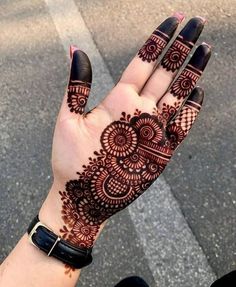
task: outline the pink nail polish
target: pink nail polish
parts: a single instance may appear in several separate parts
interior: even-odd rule
[[[202,45],[206,45],[209,49],[212,49],[212,46],[209,44],[205,42],[202,42]]]
[[[207,23],[207,19],[201,16],[196,16],[196,17],[201,19],[204,24]]]
[[[185,17],[184,13],[180,12],[175,12],[172,16],[177,18],[179,21],[180,24],[185,18]]]
[[[73,53],[77,50],[78,50],[80,49],[76,46],[75,45],[71,45],[70,48],[70,57],[72,60]]]

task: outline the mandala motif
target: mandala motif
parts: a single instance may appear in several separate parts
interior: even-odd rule
[[[79,221],[74,225],[73,230],[73,232],[77,241],[81,242],[90,242],[91,245],[91,247],[99,230],[99,227],[95,225],[96,226],[88,225],[80,221]]]
[[[72,202],[74,202],[84,197],[84,191],[82,181],[78,180],[70,180],[70,181],[66,183],[66,191],[68,192],[69,198],[70,198]]]
[[[73,112],[81,114],[84,112],[84,109],[87,102],[90,89],[90,85],[89,88],[87,85],[89,84],[78,81],[71,81],[69,86],[68,89],[68,93],[67,102],[71,112]]]
[[[131,124],[133,124],[137,131],[138,136],[140,141],[151,141],[157,143],[161,141],[163,137],[163,133],[162,131],[160,122],[155,118],[153,116],[143,113],[140,117],[136,117],[131,120]]]
[[[80,201],[77,206],[77,212],[79,216],[80,220],[86,224],[93,225],[97,225],[99,226],[107,217],[108,216],[107,213],[104,209],[100,207],[96,204],[95,203],[91,204],[91,202],[88,202],[87,199],[84,199]]]
[[[180,75],[174,83],[171,88],[170,91],[173,95],[179,99],[183,99],[187,97],[191,92],[195,86],[198,79],[199,79],[199,75],[190,70],[186,68]]]
[[[119,157],[125,157],[132,153],[135,149],[137,145],[137,135],[133,127],[128,124],[119,122],[118,121],[111,124],[106,128],[102,134],[101,139],[101,143],[105,151],[109,154]]]
[[[177,37],[177,38],[172,45],[168,50],[165,55],[161,63],[161,64],[167,71],[171,71],[173,72],[177,70],[182,66],[188,55],[192,47],[192,45],[185,43],[183,43],[183,40],[179,37]]]
[[[68,181],[65,187],[65,191],[59,193],[63,202],[62,211],[62,215],[65,225],[61,230],[62,237],[76,245],[87,247],[91,247],[94,241],[100,225],[108,218],[128,205],[144,192],[160,174],[164,169],[172,154],[172,149],[166,143],[166,138],[163,125],[163,115],[159,114],[151,115],[146,113],[142,113],[137,111],[133,117],[129,114],[123,113],[120,121],[115,121],[106,127],[102,133],[100,140],[102,148],[99,152],[94,152],[95,158],[90,157],[88,165],[84,165],[82,172],[78,172],[78,179]],[[171,108],[166,107],[170,113]]]
[[[162,36],[154,34],[151,35],[151,36],[146,42],[140,50],[139,49],[138,56],[144,61],[146,61],[150,63],[152,61],[156,61],[159,56],[164,48],[166,46],[167,42]]]

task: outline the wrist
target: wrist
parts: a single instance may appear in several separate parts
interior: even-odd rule
[[[65,187],[58,184],[54,182],[39,212],[39,218],[42,223],[46,225],[50,229],[57,235],[61,237],[68,242],[77,246],[84,247],[88,248],[93,246],[97,239],[105,224],[105,222],[101,224],[92,224],[84,221],[83,218],[74,210],[75,203],[70,201],[70,203],[65,197],[64,191]]]

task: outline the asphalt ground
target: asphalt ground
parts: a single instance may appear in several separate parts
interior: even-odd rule
[[[150,1],[77,1],[76,3],[111,76],[114,81],[118,79],[122,71],[139,47],[158,23],[175,10],[182,10],[190,17],[197,14],[207,17],[209,22],[202,38],[213,45],[213,56],[202,82],[206,93],[206,98],[203,111],[191,134],[176,154],[164,175],[193,234],[207,257],[211,267],[218,276],[235,268],[235,237],[236,233],[235,220],[235,206],[236,202],[235,179],[236,160],[234,154],[236,148],[234,123],[236,104],[234,96],[235,54],[235,24],[236,9],[232,2],[214,1],[177,1],[173,4],[169,1],[154,2]],[[65,87],[68,69],[68,61],[63,45],[44,1],[10,1],[2,0],[0,4],[1,29],[0,34],[0,86],[1,90],[0,105],[0,145],[1,155],[0,168],[1,172],[0,179],[0,235],[1,260],[6,256],[25,230],[28,223],[39,207],[51,183],[50,157],[53,128]],[[80,286],[111,286],[126,275],[137,274],[145,277],[153,287],[157,285],[145,251],[145,245],[137,234],[131,212],[126,211],[115,216],[108,225],[98,242],[99,246],[94,252],[95,258],[94,264],[81,278]],[[119,236],[115,227],[119,225]],[[173,278],[165,281],[169,283],[173,282]],[[208,286],[200,283],[195,286]],[[97,82],[94,89],[99,90]],[[90,279],[95,275],[96,279]]]

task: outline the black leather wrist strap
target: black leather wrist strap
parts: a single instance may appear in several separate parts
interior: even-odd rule
[[[32,244],[38,248],[43,251],[48,255],[56,258],[64,263],[69,265],[74,268],[79,269],[88,265],[92,262],[92,248],[85,248],[77,247],[69,243],[61,238],[55,234],[46,226],[40,222],[37,215],[30,224],[27,231],[29,235],[29,239]]]

